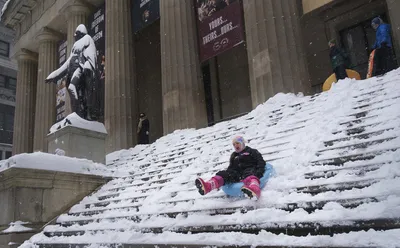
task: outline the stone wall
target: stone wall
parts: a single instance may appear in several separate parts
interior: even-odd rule
[[[8,228],[9,223],[17,221],[22,221],[31,223],[23,226],[32,228],[38,232],[45,224],[64,212],[108,181],[108,179],[99,176],[30,169],[18,168],[11,168],[0,173],[0,244],[0,248],[7,247],[9,242],[21,243],[36,232],[29,232],[17,234],[2,234],[1,231]]]

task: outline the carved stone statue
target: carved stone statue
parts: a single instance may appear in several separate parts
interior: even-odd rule
[[[72,111],[77,113],[82,118],[89,120],[98,120],[99,116],[99,107],[96,103],[95,95],[97,68],[96,48],[95,43],[91,36],[88,33],[85,25],[80,24],[76,29],[74,36],[75,40],[69,57],[63,65],[49,75],[46,79],[46,83],[52,82],[55,83],[60,79],[67,75],[67,86],[71,101]]]

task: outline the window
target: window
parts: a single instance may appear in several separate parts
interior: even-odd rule
[[[0,75],[0,87],[2,87],[13,90],[17,90],[16,89],[17,80],[14,78],[2,75]]]
[[[0,87],[6,87],[6,76],[0,75]]]
[[[9,43],[2,41],[0,41],[0,55],[7,57],[9,57]]]
[[[6,130],[5,129],[5,115],[4,113],[0,113],[0,131]]]
[[[13,132],[14,119],[14,116],[12,114],[8,113],[6,114],[5,115],[5,119],[4,130]]]
[[[4,159],[7,159],[11,157],[12,157],[12,152],[10,151],[6,151],[6,158]]]
[[[16,90],[16,86],[17,80],[14,78],[8,78],[8,86],[5,87],[8,88],[12,90]]]
[[[8,57],[9,55],[9,43],[2,41],[0,41],[0,55]]]

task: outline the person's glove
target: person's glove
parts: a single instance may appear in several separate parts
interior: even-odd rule
[[[149,131],[146,131],[146,135],[149,135]]]

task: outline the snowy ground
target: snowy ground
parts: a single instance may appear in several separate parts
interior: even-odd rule
[[[108,168],[104,164],[95,163],[89,160],[83,159],[73,158],[45,153],[37,152],[38,153],[26,154],[22,154],[14,156],[6,160],[0,161],[0,172],[12,168],[21,168],[34,169],[56,171],[74,173],[87,174],[111,177],[118,177],[126,174],[115,171]]]
[[[314,96],[306,96],[290,94],[278,94],[245,116],[207,128],[196,130],[180,130],[161,138],[153,144],[115,153],[108,157],[110,167],[127,176],[113,180],[72,208],[69,213],[58,217],[58,225],[47,226],[44,231],[25,243],[23,247],[41,243],[94,244],[90,247],[97,247],[101,244],[191,244],[214,245],[263,245],[396,247],[400,242],[400,229],[357,231],[329,236],[317,235],[300,237],[282,234],[278,235],[271,233],[274,228],[298,224],[311,222],[323,227],[354,225],[359,220],[372,221],[384,218],[398,220],[400,216],[400,141],[399,135],[400,119],[400,69],[389,73],[384,77],[358,81],[348,79],[335,84],[330,91]],[[206,196],[200,196],[192,183],[200,175],[206,179],[225,167],[232,149],[231,144],[232,135],[242,134],[249,142],[249,146],[258,149],[266,160],[274,165],[277,175],[269,181],[258,202],[242,199],[227,198],[221,191],[213,192]],[[220,233],[190,233],[202,227],[211,227],[215,230],[232,230]],[[246,234],[239,231],[251,227],[262,229],[259,234]],[[147,233],[155,229],[162,230],[161,234]],[[189,234],[175,233],[186,229]],[[221,215],[222,210],[230,212]]]

